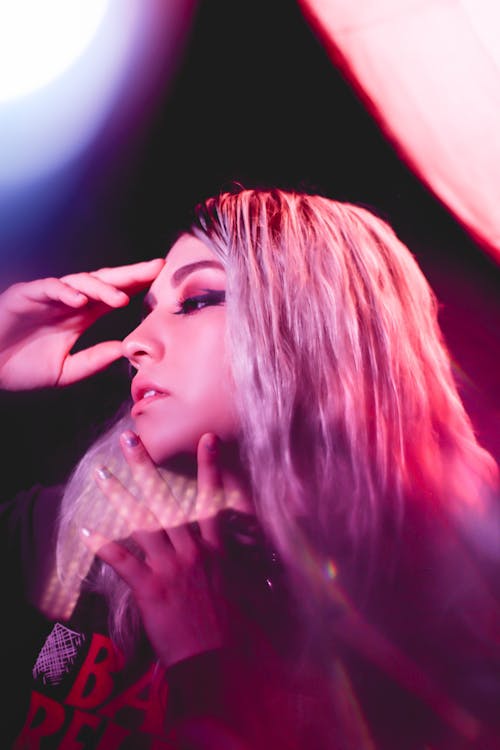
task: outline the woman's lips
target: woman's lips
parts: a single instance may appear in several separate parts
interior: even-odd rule
[[[135,403],[131,411],[131,416],[135,416],[142,412],[149,404],[155,402],[168,396],[169,394],[152,387],[146,388],[135,388],[133,394]]]
[[[168,391],[153,381],[150,381],[138,375],[133,380],[131,386],[131,393],[134,403],[138,402],[146,397],[147,398],[152,398],[156,396],[156,394],[161,395],[168,395]]]

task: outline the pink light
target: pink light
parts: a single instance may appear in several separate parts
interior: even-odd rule
[[[500,29],[500,6],[493,0],[464,0],[452,3],[429,1],[417,3],[412,0],[371,0],[361,3],[353,3],[346,0],[302,0],[303,10],[326,43],[332,60],[350,80],[385,133],[408,164],[474,237],[496,260],[500,260],[500,94],[500,53],[497,42]]]

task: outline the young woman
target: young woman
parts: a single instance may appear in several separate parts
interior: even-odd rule
[[[28,492],[2,510],[9,551],[21,544],[22,582],[29,601],[53,626],[35,661],[33,694],[14,747],[280,748],[480,748],[496,741],[500,674],[498,646],[498,472],[492,457],[478,445],[453,381],[448,355],[437,324],[435,298],[411,254],[385,222],[366,209],[317,196],[273,190],[241,190],[205,200],[164,260],[14,285],[0,297],[0,386],[11,390],[64,386],[94,373],[124,355],[134,368],[130,404],[82,459],[65,488]],[[97,318],[149,285],[143,321],[122,342],[110,341],[71,355],[75,341]]]

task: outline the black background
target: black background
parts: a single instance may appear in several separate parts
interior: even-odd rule
[[[200,6],[175,78],[157,92],[152,117],[130,136],[114,121],[70,173],[53,175],[43,189],[1,199],[2,287],[14,281],[148,259],[165,253],[171,232],[194,202],[236,181],[248,186],[274,185],[318,191],[331,197],[369,205],[387,219],[410,247],[441,302],[440,320],[453,357],[461,392],[482,443],[499,459],[498,418],[500,267],[469,236],[451,215],[406,167],[341,74],[336,70],[293,0],[254,0],[250,3],[227,0],[204,0]],[[50,482],[62,479],[95,433],[98,425],[112,414],[128,393],[127,368],[122,361],[86,382],[60,391],[29,394],[1,394],[4,480],[7,495],[36,481]],[[100,340],[103,336],[122,337],[133,326],[138,314],[138,300],[128,310],[113,314],[95,326],[82,343]]]

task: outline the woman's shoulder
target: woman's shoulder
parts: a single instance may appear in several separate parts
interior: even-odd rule
[[[37,483],[30,488],[21,490],[12,498],[0,505],[0,552],[2,567],[26,595],[27,600],[31,599],[32,592],[37,588],[37,581],[42,579],[49,567],[53,565],[55,550],[57,520],[60,501],[63,493],[63,485],[44,486]]]
[[[36,484],[29,488],[19,491],[16,495],[0,505],[0,533],[3,539],[3,550],[8,549],[10,555],[13,547],[20,548],[22,553],[34,552],[42,541],[53,541],[60,502],[65,487],[61,484],[47,486]]]
[[[19,522],[42,506],[45,511],[53,507],[56,511],[64,490],[64,483],[49,485],[45,485],[40,483],[36,483],[29,487],[20,489],[12,496],[5,499],[0,503],[0,521],[14,524]]]

